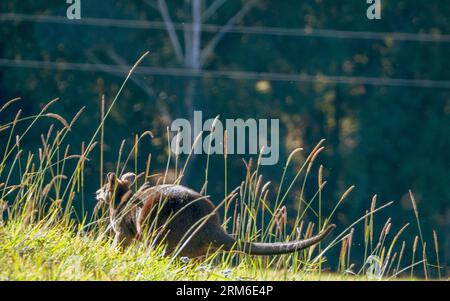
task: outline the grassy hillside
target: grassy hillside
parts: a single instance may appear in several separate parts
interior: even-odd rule
[[[273,268],[258,268],[258,259],[253,259],[235,266],[222,263],[218,258],[201,262],[183,262],[162,256],[160,250],[150,251],[141,245],[137,244],[122,252],[113,247],[110,239],[97,237],[91,233],[81,231],[77,233],[77,229],[61,224],[55,224],[43,222],[28,226],[15,222],[0,225],[0,280],[155,280],[159,281],[164,280],[375,280],[366,276],[324,273],[302,270],[296,273],[286,268],[277,269]]]

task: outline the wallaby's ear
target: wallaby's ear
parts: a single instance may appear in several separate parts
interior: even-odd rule
[[[130,172],[121,176],[121,181],[125,183],[128,187],[131,187],[134,183],[136,179],[136,174],[131,172]]]
[[[114,185],[117,179],[116,175],[114,173],[110,172],[107,175],[107,182],[110,184]]]

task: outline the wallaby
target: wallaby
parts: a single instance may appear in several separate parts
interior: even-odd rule
[[[108,203],[110,207],[110,222],[116,235],[115,241],[125,247],[132,243],[134,239],[139,239],[148,231],[160,230],[159,239],[166,244],[168,253],[172,253],[176,251],[179,256],[194,258],[203,256],[212,251],[220,249],[224,251],[239,251],[251,255],[276,255],[294,252],[307,248],[323,240],[336,227],[333,223],[317,235],[307,239],[291,242],[267,243],[258,243],[238,241],[224,231],[214,205],[208,198],[188,188],[178,185],[159,185],[153,186],[148,183],[143,184],[134,194],[131,188],[136,178],[136,174],[128,173],[118,179],[114,173],[108,173],[105,185],[97,191],[96,197],[99,202]]]

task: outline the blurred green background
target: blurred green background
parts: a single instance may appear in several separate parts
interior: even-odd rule
[[[57,97],[62,98],[53,110],[69,120],[83,106],[87,107],[70,137],[73,153],[80,151],[82,141],[88,141],[99,124],[101,95],[105,95],[107,104],[111,102],[126,75],[128,66],[147,50],[151,52],[126,88],[106,123],[105,142],[106,170],[114,170],[121,141],[127,139],[126,148],[130,149],[135,135],[151,129],[156,139],[143,141],[139,151],[139,169],[143,169],[149,153],[153,153],[152,172],[165,169],[167,157],[165,130],[172,120],[182,117],[189,118],[194,109],[203,111],[204,120],[219,115],[224,118],[280,118],[280,161],[278,165],[264,167],[265,180],[270,180],[277,187],[285,161],[294,148],[303,147],[306,155],[322,137],[327,140],[326,150],[315,165],[324,164],[327,183],[324,211],[329,212],[347,187],[354,184],[356,189],[340,209],[334,220],[341,228],[349,225],[369,208],[372,195],[377,194],[380,203],[395,201],[394,205],[376,216],[380,228],[390,216],[398,229],[406,222],[413,223],[406,233],[411,244],[417,232],[407,190],[412,189],[418,202],[425,237],[432,245],[432,230],[436,229],[440,240],[442,261],[448,264],[450,257],[450,2],[443,0],[382,0],[382,20],[368,20],[366,0],[244,1],[233,0],[107,1],[82,1],[81,21],[66,19],[67,4],[63,1],[1,0],[0,5],[0,105],[15,97],[22,97],[20,105],[26,115],[35,113],[48,101]],[[224,195],[223,157],[213,156],[208,191],[218,203]],[[100,184],[97,150],[86,167],[86,194],[89,209],[94,205],[93,193]],[[200,190],[204,180],[205,157],[197,156],[183,184]],[[236,187],[243,179],[245,170],[241,159],[250,157],[229,156],[229,187]],[[24,148],[35,149],[41,145],[39,133],[47,131],[48,124],[40,123],[40,128],[23,142]],[[291,211],[296,211],[300,180],[291,196]],[[317,181],[316,171],[307,184],[309,196],[313,196]],[[2,122],[14,118],[16,111],[10,108],[0,116]],[[295,175],[296,167],[288,170],[289,180]],[[300,164],[305,157],[297,156],[295,163]],[[7,137],[0,133],[2,145]],[[128,169],[135,169],[132,161]],[[362,242],[355,240],[355,248]]]

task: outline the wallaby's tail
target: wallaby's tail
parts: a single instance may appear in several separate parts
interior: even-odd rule
[[[277,255],[295,252],[309,247],[319,242],[329,235],[332,230],[337,226],[333,224],[330,225],[324,230],[315,236],[307,239],[292,242],[274,243],[260,243],[238,242],[231,237],[227,233],[223,247],[225,251],[232,251],[230,250],[240,251],[250,255]]]

